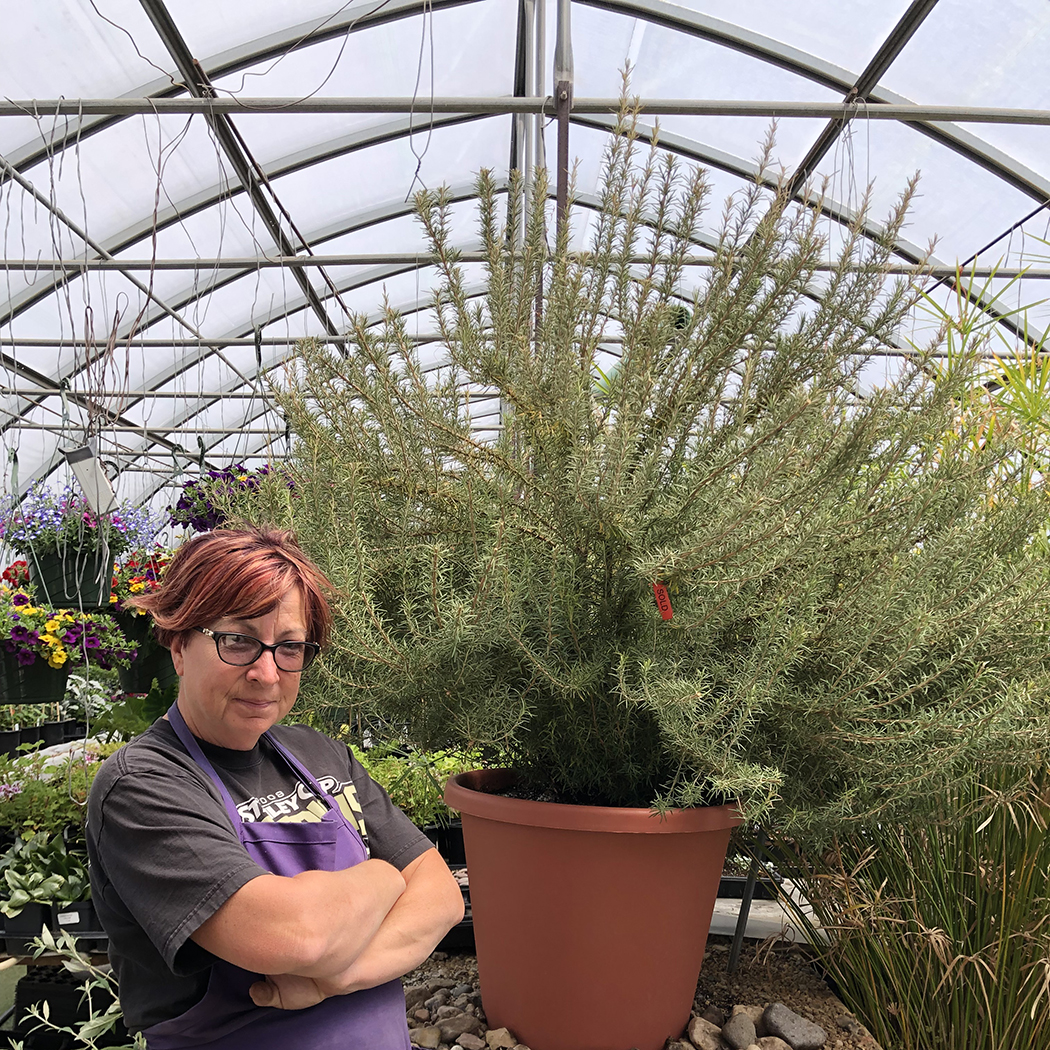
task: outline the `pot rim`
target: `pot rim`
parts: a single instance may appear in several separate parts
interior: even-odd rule
[[[669,810],[661,816],[656,810],[638,807],[586,806],[508,798],[492,793],[510,786],[516,779],[516,773],[509,769],[466,771],[450,777],[445,786],[444,800],[449,807],[467,816],[511,824],[567,830],[629,834],[684,834],[728,829],[743,823],[743,818],[736,804]]]

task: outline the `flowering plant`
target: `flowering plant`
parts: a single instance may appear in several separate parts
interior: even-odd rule
[[[54,552],[63,548],[86,552],[97,550],[105,543],[114,556],[130,548],[151,543],[162,524],[148,509],[124,503],[111,513],[99,515],[92,510],[86,500],[69,485],[59,492],[37,485],[17,504],[13,505],[0,523],[0,535],[19,553],[40,555]]]
[[[123,561],[115,565],[110,598],[111,608],[121,628],[137,647],[139,657],[146,658],[157,649],[158,645],[153,629],[152,619],[146,611],[124,605],[127,600],[138,595],[154,591],[159,585],[160,577],[171,558],[171,551],[159,548],[151,552],[139,550],[130,551]]]
[[[125,558],[114,566],[110,603],[114,606],[114,610],[133,616],[144,616],[149,615],[143,610],[126,608],[124,604],[128,599],[144,593],[150,593],[158,587],[161,575],[171,558],[171,551],[161,548],[157,548],[150,552],[137,549],[129,552]]]
[[[27,562],[24,560],[17,560],[10,565],[2,572],[2,580],[12,587],[23,587],[28,585],[29,581],[29,576]]]
[[[92,664],[104,669],[129,665],[136,655],[136,648],[123,634],[112,617],[102,614],[87,613],[35,604],[31,595],[24,590],[1,588],[0,593],[0,646],[14,656],[19,666],[28,666],[39,658],[53,668]]]
[[[255,471],[250,471],[241,464],[234,464],[226,469],[209,471],[199,479],[188,482],[174,506],[169,508],[171,524],[187,526],[197,532],[207,532],[222,525],[226,519],[225,502],[231,497],[258,490],[264,478],[283,472],[280,468],[267,464]],[[294,483],[289,476],[286,482],[288,488],[294,491]]]

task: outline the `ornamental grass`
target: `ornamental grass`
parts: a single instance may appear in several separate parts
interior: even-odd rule
[[[821,960],[844,999],[887,1050],[1015,1050],[1050,1046],[1050,834],[1050,780],[1044,770],[1013,786],[1000,775],[974,776],[939,799],[934,818],[921,824],[884,824],[843,836],[823,855],[808,850],[805,863],[784,871],[798,881],[830,943],[820,950]],[[821,945],[808,915],[797,916],[815,944]]]

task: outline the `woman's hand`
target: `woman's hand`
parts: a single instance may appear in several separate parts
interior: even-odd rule
[[[257,982],[250,987],[250,994],[253,1002],[260,1007],[271,1007],[287,1010],[300,1010],[319,1003],[328,996],[321,986],[328,983],[317,979],[289,974],[267,975],[264,980]]]

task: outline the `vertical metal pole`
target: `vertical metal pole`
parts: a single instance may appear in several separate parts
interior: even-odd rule
[[[745,884],[741,900],[727,967],[727,973],[731,975],[735,973],[738,967],[740,954],[755,890],[759,868],[759,862],[757,855],[752,857],[751,864]]]
[[[529,219],[530,205],[535,169],[535,152],[536,124],[533,117],[522,114],[524,135],[522,191],[523,195],[517,239],[517,244],[519,248],[524,244],[525,234]],[[535,59],[536,39],[535,33],[536,11],[536,0],[524,0],[525,95],[531,97],[537,96],[540,84],[536,79],[536,63]]]
[[[569,116],[572,100],[574,76],[571,37],[571,0],[558,0],[557,32],[554,61],[554,80],[558,138],[557,159],[558,164],[557,181],[557,234],[560,239],[566,223],[568,206]]]
[[[542,94],[545,81],[545,64],[546,48],[545,41],[546,19],[546,0],[535,0],[535,10],[534,51],[535,59],[534,82],[536,95]],[[544,131],[545,115],[540,113],[534,116],[535,128],[534,135],[535,167],[546,168],[546,160]]]

